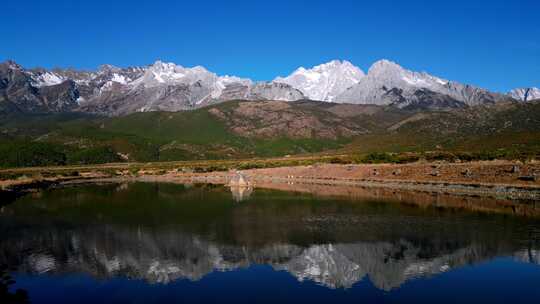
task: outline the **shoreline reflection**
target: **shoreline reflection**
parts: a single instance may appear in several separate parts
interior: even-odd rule
[[[413,279],[435,276],[466,265],[479,263],[499,257],[512,257],[517,261],[540,264],[540,229],[537,220],[434,208],[423,208],[379,201],[358,201],[347,199],[323,198],[310,195],[269,190],[233,192],[233,198],[228,188],[216,186],[188,186],[135,183],[128,185],[93,185],[47,190],[39,196],[26,196],[7,206],[0,216],[0,230],[3,236],[0,245],[0,264],[10,265],[17,272],[31,275],[85,273],[97,278],[110,279],[117,277],[140,279],[152,284],[168,284],[182,278],[197,282],[214,271],[231,271],[257,265],[269,265],[276,271],[285,271],[300,281],[311,281],[331,289],[346,289],[367,278],[380,290],[390,291]],[[250,204],[235,203],[249,197]]]

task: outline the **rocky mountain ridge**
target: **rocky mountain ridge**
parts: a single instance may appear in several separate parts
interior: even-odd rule
[[[405,69],[392,61],[380,60],[372,65],[365,77],[336,97],[337,102],[360,104],[392,105],[401,108],[458,108],[483,104],[490,104],[512,99],[505,94],[493,93],[486,90],[433,76],[425,72],[416,72]]]
[[[104,65],[94,72],[57,69],[52,70],[38,69],[26,69],[11,60],[0,64],[0,113],[9,113],[62,112],[79,111],[113,116],[146,111],[176,111],[194,109],[207,105],[233,99],[260,100],[281,100],[292,101],[306,98],[302,93],[286,84],[269,82],[257,82],[233,76],[219,76],[200,66],[186,68],[175,64],[158,61],[146,67],[138,67],[120,68],[109,65]]]
[[[387,105],[408,109],[441,109],[460,108],[482,104],[491,104],[503,101],[529,101],[540,97],[540,89],[534,88],[517,89],[506,94],[494,93],[487,90],[436,77],[424,72],[415,72],[407,70],[395,63],[387,60],[381,60],[373,64],[367,74],[348,61],[335,60],[308,69],[301,67],[288,76],[280,77],[268,82],[255,82],[249,79],[226,75],[220,76],[200,66],[188,68],[172,63],[157,61],[149,66],[121,68],[104,64],[96,71],[81,71],[70,69],[26,69],[11,60],[0,64],[0,113],[73,112],[83,112],[114,116],[123,115],[135,112],[158,111],[177,111],[194,109],[230,100],[264,100],[293,101],[307,99],[339,103]]]

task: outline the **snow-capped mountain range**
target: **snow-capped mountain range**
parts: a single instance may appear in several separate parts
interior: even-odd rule
[[[380,60],[373,64],[367,74],[348,61],[335,60],[310,68],[300,67],[288,76],[276,78],[268,82],[255,82],[249,79],[226,75],[220,76],[200,66],[188,68],[172,63],[157,61],[149,66],[121,68],[103,64],[97,71],[80,71],[69,69],[25,69],[11,60],[0,64],[0,113],[23,112],[54,112],[79,111],[110,115],[122,115],[140,111],[176,111],[193,109],[229,100],[271,100],[292,101],[305,99],[341,103],[386,105],[414,109],[436,109],[455,108],[488,103],[494,103],[507,100],[528,101],[540,98],[540,88],[526,88],[516,89],[506,94],[497,93],[433,76],[424,72],[412,72],[389,60]]]

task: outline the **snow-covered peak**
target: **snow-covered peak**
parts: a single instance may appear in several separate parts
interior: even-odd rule
[[[355,66],[350,62],[346,60],[333,60],[326,63],[321,64],[313,67],[311,70],[323,72],[329,70],[334,69],[338,69],[343,68],[360,70],[360,69]]]
[[[121,68],[108,64],[103,64],[98,67],[98,72],[103,73],[116,72],[121,71]]]
[[[173,82],[186,76],[185,70],[182,66],[171,63],[166,63],[161,61],[157,61],[147,69],[147,74],[152,76],[157,82],[162,83],[169,82]]]
[[[433,86],[439,86],[446,85],[448,81],[431,75],[425,72],[416,72],[405,69],[393,61],[383,59],[374,63],[370,68],[368,72],[368,77],[382,82],[386,82],[390,85],[395,85],[400,82],[410,86],[426,88],[429,88]]]
[[[164,62],[160,60],[156,60],[153,64],[149,66],[149,70],[151,70],[157,72],[171,72],[176,70],[183,69],[183,67],[174,63],[170,62]]]
[[[518,88],[513,90],[508,93],[511,97],[520,101],[528,101],[533,100],[540,99],[540,88],[534,87],[530,87],[532,88]]]
[[[288,84],[304,93],[309,98],[314,100],[333,101],[335,97],[347,89],[360,81],[365,75],[363,71],[348,61],[332,60],[332,61],[307,69],[303,67],[299,67],[290,75],[286,77],[278,77],[273,81],[276,82]]]
[[[35,74],[37,75],[32,75],[32,85],[36,87],[40,87],[56,85],[61,83],[65,81],[66,79],[62,76],[52,72],[44,72],[46,73]]]
[[[147,68],[143,76],[131,82],[135,86],[154,87],[176,85],[197,85],[207,90],[208,94],[195,103],[201,102],[210,97],[215,99],[220,97],[224,89],[229,85],[235,83],[239,83],[248,86],[252,85],[252,80],[228,75],[220,76],[207,70],[206,68],[199,66],[188,68],[172,63],[163,62],[158,60]]]
[[[158,59],[153,64],[149,65],[154,68],[164,68],[171,67],[173,68],[177,65],[171,62],[165,62]]]
[[[169,73],[173,74],[175,73],[179,74],[188,72],[191,73],[211,73],[207,69],[202,66],[196,66],[189,68],[184,67],[171,62],[165,62],[158,60],[147,68],[147,69],[157,73]]]
[[[133,82],[134,85],[143,85],[146,87],[151,87],[165,85],[192,84],[199,81],[204,84],[211,85],[218,79],[217,75],[208,71],[204,67],[198,66],[192,68],[188,68],[172,63],[163,62],[158,60],[147,68],[142,76]]]
[[[205,67],[201,66],[197,65],[199,66],[195,66],[189,69],[191,70],[191,71],[195,73],[212,73],[208,71]]]
[[[368,71],[368,75],[371,74],[375,74],[393,72],[400,72],[404,71],[404,68],[392,61],[386,59],[382,59],[372,64]]]

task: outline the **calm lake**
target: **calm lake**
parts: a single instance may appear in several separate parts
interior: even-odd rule
[[[124,183],[120,184],[82,185],[40,191],[22,197],[0,208],[0,264],[8,267],[3,276],[10,275],[14,283],[9,285],[6,278],[0,287],[0,303],[7,303],[9,296],[16,303],[113,303],[333,303],[538,303],[540,296],[540,220],[532,218],[432,206],[420,206],[381,200],[332,197],[264,189],[230,191],[227,187],[212,185],[184,185],[161,183]]]

